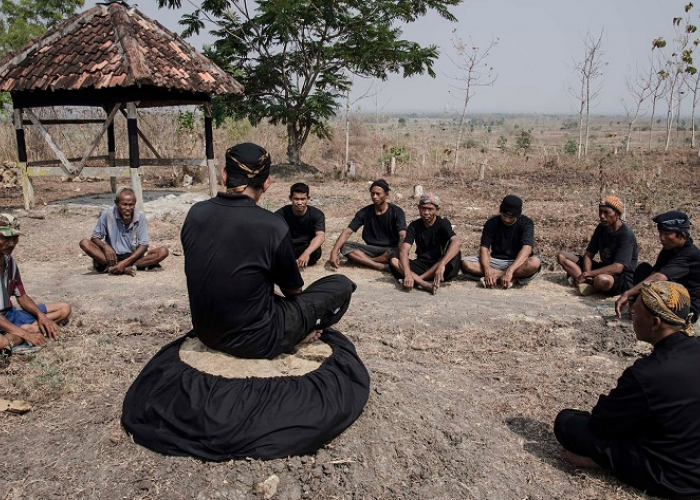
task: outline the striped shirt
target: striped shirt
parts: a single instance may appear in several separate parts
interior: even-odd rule
[[[4,311],[12,306],[10,298],[13,295],[19,297],[25,293],[19,270],[13,257],[9,255],[2,255],[0,258],[4,258],[4,269],[0,278],[0,286],[2,290],[0,298],[0,310]]]

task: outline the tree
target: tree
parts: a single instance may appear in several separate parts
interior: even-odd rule
[[[403,38],[399,23],[412,23],[432,10],[449,21],[456,20],[447,8],[459,4],[461,0],[394,0],[390,2],[379,0],[207,0],[191,14],[184,15],[180,22],[185,28],[184,37],[197,33],[205,27],[205,20],[217,25],[212,34],[218,39],[204,52],[247,87],[244,96],[222,98],[221,104],[237,117],[246,117],[254,124],[264,120],[286,126],[288,142],[287,153],[289,163],[301,164],[301,151],[311,132],[322,138],[331,135],[326,121],[335,114],[341,99],[351,87],[351,75],[386,79],[390,73],[402,73],[404,77],[425,73],[435,77],[432,67],[438,55],[437,46],[424,47]],[[159,6],[179,7],[182,0],[158,0]]]
[[[84,0],[0,0],[0,58],[22,47],[32,40],[45,32],[49,28],[74,14],[76,10],[84,5]],[[0,93],[0,114],[6,105],[10,103],[9,95],[5,93]]]
[[[625,150],[629,153],[634,124],[635,124],[641,113],[643,104],[651,95],[653,83],[655,79],[655,73],[653,65],[652,64],[646,74],[641,74],[639,70],[635,78],[628,77],[626,84],[631,98],[629,103],[622,99],[621,101],[628,118],[628,131],[625,143]]]
[[[498,39],[492,39],[486,47],[481,50],[469,36],[469,44],[459,37],[455,37],[452,42],[457,54],[457,59],[452,61],[460,74],[451,78],[459,82],[458,89],[462,95],[463,103],[460,115],[454,151],[453,168],[457,168],[460,147],[469,103],[474,94],[477,87],[492,86],[498,77],[493,72],[493,68],[488,65],[486,60],[494,46],[498,43]]]
[[[579,138],[578,157],[584,156],[588,153],[589,136],[590,110],[601,89],[601,85],[595,82],[602,74],[604,64],[601,59],[605,53],[602,49],[603,29],[597,38],[592,37],[588,32],[583,40],[585,49],[583,61],[575,61],[573,66],[578,75],[581,90],[577,93],[571,88],[568,93],[577,100],[579,120]]]

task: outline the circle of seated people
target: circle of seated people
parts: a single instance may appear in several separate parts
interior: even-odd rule
[[[188,335],[169,343],[149,361],[127,392],[123,405],[122,424],[136,442],[154,451],[168,455],[189,456],[218,461],[239,458],[273,459],[315,452],[338,435],[358,418],[369,396],[369,375],[348,338],[333,329],[325,329],[319,342],[301,347],[296,354],[279,356],[272,360],[254,360],[237,358],[221,352],[208,349],[199,340]]]

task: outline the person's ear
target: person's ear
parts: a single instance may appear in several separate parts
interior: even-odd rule
[[[652,325],[652,329],[654,330],[658,330],[661,326],[662,322],[660,318],[657,316],[653,316]]]
[[[265,192],[269,188],[272,183],[272,176],[268,176],[263,185],[263,192]]]

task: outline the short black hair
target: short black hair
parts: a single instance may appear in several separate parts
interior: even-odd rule
[[[308,185],[302,182],[298,182],[298,183],[293,184],[290,189],[290,198],[295,193],[299,193],[304,194],[308,197],[310,197],[310,189]]]

